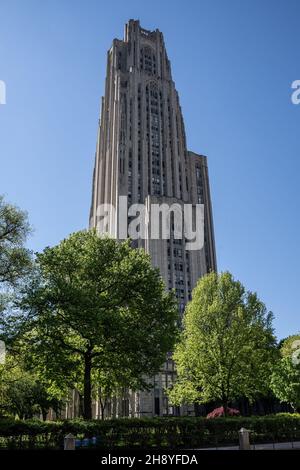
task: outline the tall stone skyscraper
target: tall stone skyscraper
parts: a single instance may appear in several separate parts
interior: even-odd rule
[[[159,30],[149,31],[140,27],[139,21],[130,20],[125,27],[124,40],[115,39],[108,53],[105,95],[102,99],[101,115],[96,149],[92,200],[90,216],[90,227],[99,227],[99,206],[110,203],[117,209],[109,217],[105,231],[120,239],[120,217],[127,208],[120,205],[120,196],[127,196],[128,207],[135,203],[144,204],[150,210],[152,204],[183,206],[185,204],[204,204],[204,247],[196,250],[186,250],[186,239],[178,239],[171,234],[170,239],[151,239],[147,224],[146,236],[133,242],[135,247],[142,247],[151,254],[153,265],[158,266],[168,289],[175,289],[181,314],[191,296],[191,292],[198,279],[208,272],[216,270],[216,261],[210,192],[206,157],[187,150],[184,124],[178,94],[172,79],[170,62],[167,56],[163,36]],[[144,416],[176,414],[180,411],[169,406],[164,390],[174,379],[174,363],[169,358],[160,374],[153,378],[153,388],[151,392],[130,393],[120,401],[112,402],[107,412],[116,415]]]

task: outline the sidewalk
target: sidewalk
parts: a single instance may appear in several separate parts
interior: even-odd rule
[[[252,444],[251,446],[251,450],[287,450],[296,449],[300,450],[300,441],[296,441],[298,442],[291,442],[277,443],[271,444],[273,443],[259,444]],[[239,450],[239,446],[232,446],[228,447],[215,447],[196,449],[199,450]]]

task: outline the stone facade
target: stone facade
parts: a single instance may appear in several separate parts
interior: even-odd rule
[[[140,27],[139,21],[130,20],[125,27],[124,40],[114,39],[107,56],[107,72],[104,97],[102,101],[94,168],[92,201],[90,216],[90,227],[98,227],[97,212],[98,205],[111,204],[116,208],[116,213],[110,216],[106,230],[113,236],[119,238],[119,196],[128,196],[128,206],[140,202],[150,208],[151,203],[186,204],[204,204],[204,246],[201,250],[188,251],[185,247],[185,240],[178,240],[171,235],[169,240],[154,240],[149,237],[135,241],[135,246],[142,247],[151,254],[153,265],[158,266],[168,289],[175,289],[181,313],[191,297],[191,292],[198,279],[208,272],[216,270],[216,261],[212,213],[207,165],[206,157],[187,150],[184,124],[178,94],[172,79],[170,62],[167,56],[162,33],[158,30],[148,31]],[[149,378],[153,389],[149,392],[129,393],[120,400],[111,400],[106,412],[110,416],[148,416],[187,413],[188,409],[170,407],[163,390],[173,381],[175,374],[173,361],[169,358],[158,377]],[[95,416],[99,417],[97,404],[95,404]]]

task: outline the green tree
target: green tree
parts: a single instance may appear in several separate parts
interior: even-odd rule
[[[123,390],[121,387],[123,383],[126,383],[126,377],[122,377],[122,371],[113,369],[107,370],[98,370],[94,371],[93,380],[94,387],[93,392],[94,398],[98,400],[100,405],[101,413],[101,419],[103,420],[105,416],[105,410],[108,404],[109,400],[113,397],[117,397],[121,395]]]
[[[38,275],[27,288],[21,306],[26,315],[24,319],[16,318],[11,319],[11,325],[18,325],[10,336],[14,343],[14,347],[25,348],[28,360],[43,379],[50,382],[53,387],[83,389],[83,417],[90,420],[94,371],[101,371],[101,387],[105,377],[110,380],[112,371],[121,371],[117,378],[122,386],[134,389],[146,387],[145,376],[155,374],[164,362],[166,353],[172,350],[177,333],[177,308],[174,295],[167,292],[158,271],[151,266],[150,257],[142,250],[130,248],[130,241],[121,242],[105,237],[100,237],[94,230],[75,233],[53,248],[47,248],[37,256]]]
[[[300,335],[293,335],[283,341],[280,349],[281,357],[274,365],[270,385],[273,392],[280,401],[288,403],[293,409],[295,411],[300,408]]]
[[[40,381],[37,375],[26,370],[20,365],[20,358],[9,354],[4,365],[0,365],[0,410],[6,414],[11,414],[16,416],[20,419],[26,419],[31,418],[37,414],[42,414],[44,421],[50,408],[58,412],[61,406],[61,401],[56,397],[51,394],[46,385]]]
[[[200,279],[193,292],[192,301],[188,304],[184,318],[184,327],[180,341],[176,348],[174,356],[178,373],[178,379],[174,386],[169,392],[170,399],[175,405],[183,402],[206,403],[213,400],[220,401],[226,413],[229,402],[243,396],[253,400],[257,394],[266,392],[268,388],[271,364],[277,354],[272,326],[272,314],[267,312],[263,303],[259,301],[255,293],[247,292],[241,283],[234,280],[230,273],[226,272],[221,274],[212,273]]]
[[[5,202],[3,196],[0,196],[0,286],[15,286],[17,282],[30,272],[31,264],[31,258],[30,253],[24,246],[27,237],[31,230],[28,221],[27,214],[16,207]]]
[[[31,230],[28,221],[27,214],[16,207],[6,202],[0,194],[0,340],[6,339],[3,336],[4,331],[5,315],[7,309],[12,307],[12,302],[16,297],[19,287],[32,270],[32,263],[31,254],[29,250],[25,248],[25,244],[27,237]]]
[[[284,357],[288,357],[292,359],[295,362],[299,363],[300,361],[300,334],[295,334],[297,335],[292,335],[283,340],[280,348],[281,356]]]
[[[28,221],[27,214],[16,207],[6,202],[0,194],[0,340],[5,339],[5,327],[6,319],[5,317],[7,309],[12,307],[12,301],[16,298],[19,288],[30,273],[32,268],[32,260],[30,251],[24,247],[27,237],[31,231]],[[0,387],[1,385],[1,373],[0,375]]]

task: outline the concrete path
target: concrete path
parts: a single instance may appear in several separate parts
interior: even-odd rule
[[[300,441],[296,441],[298,442],[293,442],[275,443],[273,444],[271,443],[251,445],[251,450],[287,450],[296,449],[300,450]],[[228,447],[214,447],[198,449],[196,450],[239,450],[239,446],[229,446],[231,447],[226,446]]]

